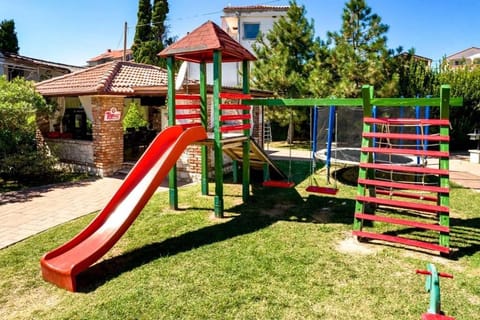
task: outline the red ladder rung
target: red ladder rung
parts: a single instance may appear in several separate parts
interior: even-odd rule
[[[241,115],[221,115],[220,117],[220,121],[226,121],[243,120],[248,120],[250,119],[250,115],[248,114],[243,115],[243,114]]]
[[[245,124],[241,125],[224,125],[220,127],[220,131],[223,132],[237,131],[246,130],[251,128],[251,125],[249,124]]]
[[[193,127],[199,126],[203,125],[201,123],[193,122],[192,123],[182,124],[178,124],[183,128],[185,129]]]
[[[392,133],[367,132],[365,132],[362,136],[368,138],[391,139],[417,140],[432,141],[446,142],[450,141],[450,140],[449,136],[431,135],[412,134]]]
[[[412,183],[412,184],[387,181],[367,179],[358,178],[358,183],[361,184],[379,187],[396,188],[396,189],[411,190],[423,191],[441,193],[449,193],[449,188],[435,186],[416,184]]]
[[[367,214],[361,213],[355,213],[355,218],[365,220],[375,221],[380,222],[413,227],[428,230],[443,232],[449,232],[450,228],[447,226],[442,226],[437,224],[433,224],[416,221],[409,220],[397,218],[388,217],[384,216]]]
[[[421,194],[409,193],[403,192],[393,191],[382,189],[377,189],[374,191],[378,194],[386,195],[396,197],[401,197],[405,198],[421,200],[426,201],[437,202],[438,198],[434,196],[430,196]]]
[[[175,97],[176,100],[201,100],[201,96],[199,95],[181,94],[176,94]]]
[[[175,117],[177,120],[188,119],[200,119],[201,117],[201,115],[199,114],[176,114]]]
[[[237,93],[220,93],[219,96],[220,98],[225,99],[250,99],[253,97],[249,94]]]
[[[381,205],[389,206],[398,208],[402,208],[415,210],[425,212],[435,213],[440,212],[448,213],[450,208],[443,206],[437,205],[433,205],[421,203],[410,202],[404,201],[394,200],[383,198],[372,197],[366,196],[357,196],[356,199],[358,201],[371,203],[375,203]]]
[[[442,157],[449,157],[449,152],[437,151],[418,149],[412,149],[390,148],[386,148],[366,147],[362,147],[360,152],[369,152],[387,154],[401,154],[405,155],[426,156],[439,158]]]
[[[449,176],[449,170],[433,168],[408,166],[391,165],[387,164],[367,163],[360,163],[360,168],[374,169],[388,171],[403,172],[423,174],[432,174],[436,175]]]
[[[241,105],[237,104],[220,104],[220,110],[250,110],[250,106]]]
[[[367,238],[389,242],[402,244],[414,247],[417,247],[433,251],[436,251],[449,254],[451,250],[447,247],[435,244],[428,242],[410,239],[403,237],[380,234],[370,232],[360,231],[352,231],[353,235],[358,237]]]
[[[381,118],[365,117],[364,120],[365,123],[374,124],[391,124],[414,125],[426,125],[447,126],[451,125],[449,119],[426,119],[404,118]]]
[[[197,104],[176,104],[175,108],[178,110],[186,110],[193,109],[193,110],[197,109],[201,109],[201,106]]]

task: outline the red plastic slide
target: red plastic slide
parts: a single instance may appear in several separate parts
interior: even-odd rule
[[[167,128],[160,133],[150,145],[109,202],[105,207],[89,225],[73,238],[61,246],[45,254],[41,259],[41,271],[44,279],[70,291],[76,291],[76,275],[85,270],[100,258],[117,242],[130,226],[142,210],[187,146],[193,142],[203,140],[207,138],[204,128],[200,126],[183,130],[182,126],[173,126]]]

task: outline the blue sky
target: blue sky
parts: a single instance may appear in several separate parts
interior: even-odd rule
[[[122,49],[124,21],[129,25],[126,45],[130,46],[133,39],[137,18],[138,0],[0,0],[0,20],[14,19],[20,48],[20,54],[50,61],[76,65],[85,65],[87,60],[109,49]],[[470,47],[480,47],[480,20],[478,16],[480,9],[480,0],[367,0],[367,4],[377,13],[390,28],[387,34],[389,49],[401,46],[405,49],[415,48],[417,54],[436,60]],[[170,27],[170,34],[182,37],[189,31],[209,20],[219,23],[223,8],[229,4],[235,6],[260,4],[287,5],[289,0],[213,0],[209,1],[195,0],[169,0],[170,10],[167,23]],[[316,35],[325,40],[326,31],[338,31],[341,26],[341,17],[345,0],[297,0],[298,4],[305,5],[308,19],[314,19]]]

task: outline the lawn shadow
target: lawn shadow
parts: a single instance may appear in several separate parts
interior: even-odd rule
[[[200,247],[258,231],[267,227],[280,220],[307,223],[352,223],[354,201],[348,199],[314,196],[310,195],[306,198],[302,197],[295,188],[287,189],[272,190],[259,186],[253,186],[253,193],[248,202],[225,209],[225,215],[229,217],[224,222],[209,226],[158,242],[152,243],[115,257],[99,262],[77,276],[77,287],[79,292],[92,292],[110,280],[124,273],[163,257],[174,255]],[[344,209],[345,214],[328,214],[328,220],[320,221],[312,212],[316,208],[324,208],[325,206],[340,207]],[[281,207],[281,213],[270,214]],[[272,200],[282,198],[281,202]],[[322,214],[321,210],[316,214]],[[190,211],[196,208],[189,208]],[[200,211],[206,208],[199,208]]]

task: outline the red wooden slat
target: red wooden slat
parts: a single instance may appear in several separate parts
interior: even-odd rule
[[[389,181],[366,179],[359,178],[358,183],[372,186],[381,187],[394,188],[398,189],[411,190],[423,191],[441,193],[449,193],[449,188],[447,188],[436,186],[427,185],[402,183]]]
[[[175,118],[179,120],[182,119],[200,119],[201,117],[201,115],[199,114],[176,114]]]
[[[176,94],[175,97],[176,100],[201,100],[201,99],[200,95],[181,94],[180,94]]]
[[[249,124],[246,124],[242,125],[224,125],[220,127],[220,131],[223,132],[237,131],[249,129],[251,128],[251,125]]]
[[[377,215],[365,214],[359,213],[355,213],[355,218],[359,219],[375,221],[394,224],[399,225],[403,225],[422,229],[443,232],[449,232],[450,230],[448,226],[442,226],[437,224],[433,224],[416,221],[409,220],[389,217]]]
[[[178,124],[183,128],[185,129],[193,127],[199,126],[203,125],[200,123],[194,122],[192,123],[182,124]]]
[[[411,166],[402,166],[385,164],[369,163],[361,163],[360,166],[362,168],[375,169],[387,171],[402,172],[414,173],[423,174],[433,174],[445,176],[449,176],[449,171],[447,170],[434,168],[430,168],[418,166],[417,167]]]
[[[439,126],[443,125],[447,126],[450,125],[450,121],[446,119],[426,119],[404,118],[379,118],[365,117],[364,120],[365,123],[376,124],[387,124],[420,125],[434,125]]]
[[[248,114],[243,115],[243,114],[241,115],[224,115],[220,116],[220,120],[223,121],[244,120],[248,120],[250,119],[250,115]]]
[[[371,152],[387,154],[402,154],[407,155],[426,156],[439,158],[442,157],[449,157],[449,152],[437,151],[418,149],[419,150],[416,149],[388,148],[364,147],[362,147],[361,150],[363,152]]]
[[[409,193],[403,192],[384,190],[380,189],[376,189],[375,192],[378,194],[386,195],[396,197],[401,197],[405,198],[421,200],[426,201],[437,202],[438,198],[435,196],[430,196],[422,194]]]
[[[333,188],[314,186],[308,186],[306,189],[307,192],[323,194],[337,195],[338,189],[337,188]]]
[[[287,188],[290,188],[294,186],[295,184],[294,182],[282,181],[271,180],[267,180],[262,183],[262,186],[267,187]]]
[[[401,208],[410,209],[419,211],[435,213],[440,212],[448,213],[450,208],[443,206],[426,204],[422,203],[416,203],[404,201],[394,200],[389,199],[372,197],[364,196],[357,196],[356,199],[358,201],[373,203],[394,207]]]
[[[364,131],[363,136],[364,137],[369,138],[392,139],[416,140],[433,141],[437,141],[446,142],[450,141],[449,136],[431,135],[412,134],[392,133],[365,132]]]
[[[219,96],[220,98],[227,99],[250,99],[253,97],[249,94],[235,93],[220,93]]]
[[[241,105],[235,104],[220,104],[220,110],[250,110],[250,106]]]
[[[410,239],[404,238],[406,237],[393,236],[362,231],[352,231],[352,234],[355,236],[366,238],[402,244],[414,247],[417,247],[433,251],[437,251],[448,254],[451,250],[447,247],[446,247],[431,243],[417,240]]]
[[[201,106],[197,104],[176,104],[175,108],[178,110],[182,110],[195,109],[201,109]]]

